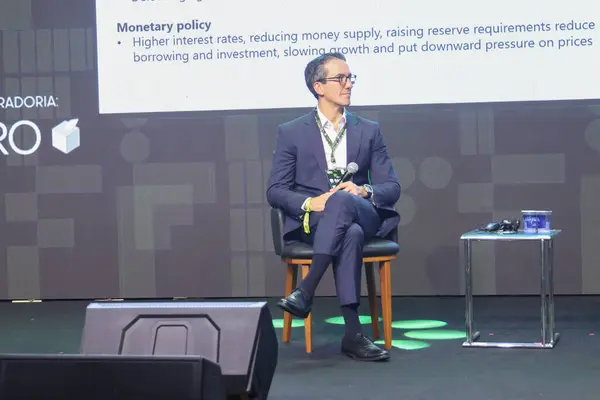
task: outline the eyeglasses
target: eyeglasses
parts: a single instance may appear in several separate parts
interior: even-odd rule
[[[338,82],[344,87],[347,83],[349,79],[352,84],[354,84],[356,80],[356,75],[352,74],[346,75],[341,74],[334,77],[324,78],[317,81],[323,83],[327,81]]]

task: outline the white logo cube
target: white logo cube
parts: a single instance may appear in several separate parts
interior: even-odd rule
[[[66,154],[71,152],[80,146],[80,128],[77,127],[78,119],[71,119],[73,120],[63,121],[52,129],[52,146]]]

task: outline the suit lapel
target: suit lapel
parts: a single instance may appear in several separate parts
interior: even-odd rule
[[[347,137],[347,163],[353,162],[357,162],[358,156],[360,150],[360,146],[362,139],[362,131],[359,123],[359,119],[351,113],[347,113],[347,129],[346,133]]]
[[[317,125],[314,112],[310,112],[306,120],[308,134],[307,135],[312,151],[312,152],[316,158],[319,168],[323,173],[326,179],[327,177],[326,173],[327,165],[325,151],[322,140],[321,133]]]

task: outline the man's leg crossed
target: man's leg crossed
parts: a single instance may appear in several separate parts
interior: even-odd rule
[[[330,197],[323,212],[311,214],[311,225],[316,222],[316,227],[311,227],[311,236],[303,239],[313,245],[313,254],[312,265],[306,278],[299,284],[298,288],[301,295],[294,293],[286,299],[282,299],[279,303],[280,307],[298,317],[306,318],[312,308],[312,300],[318,285],[328,267],[334,259],[340,256],[343,241],[350,226],[356,223],[363,233],[363,240],[375,235],[380,225],[380,219],[373,205],[367,200],[345,192],[339,191]],[[356,283],[360,285],[360,274]]]
[[[364,231],[358,224],[353,223],[347,230],[343,240],[339,256],[334,261],[333,265],[336,290],[345,324],[345,330],[346,336],[353,337],[362,332],[358,313],[358,309],[360,302],[360,287],[362,268],[362,253],[364,242]]]
[[[360,285],[362,269],[363,249],[365,238],[363,228],[354,222],[347,230],[342,243],[340,253],[334,262],[334,269],[336,288],[345,325],[345,334],[342,340],[342,352],[353,359],[368,361],[388,360],[389,355],[386,351],[376,346],[371,339],[366,337],[363,333],[358,312],[360,301]]]
[[[324,211],[315,217],[316,229],[310,228],[313,233],[303,239],[312,245],[314,255],[309,273],[292,294],[278,303],[280,307],[296,316],[306,317],[312,309],[312,302],[316,288],[329,265],[333,262],[337,294],[340,301],[341,311],[344,318],[346,332],[342,340],[342,352],[354,359],[366,361],[388,360],[389,355],[386,351],[376,346],[372,340],[363,335],[358,313],[360,298],[360,284],[362,268],[362,251],[365,241],[375,235],[380,225],[379,217],[373,205],[367,201],[354,195],[339,192],[330,197]]]
[[[313,259],[309,273],[299,286],[309,297],[314,296],[315,291],[325,272],[335,257],[340,255],[342,244],[349,228],[354,225],[361,229],[363,238],[375,235],[380,224],[379,217],[373,205],[364,199],[348,193],[340,191],[331,196],[327,202],[325,209],[319,217],[317,226],[313,238]]]

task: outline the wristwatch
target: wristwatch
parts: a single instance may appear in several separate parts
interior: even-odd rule
[[[373,188],[368,184],[364,184],[363,187],[367,193],[367,197],[365,198],[370,199],[372,197],[373,193]]]

